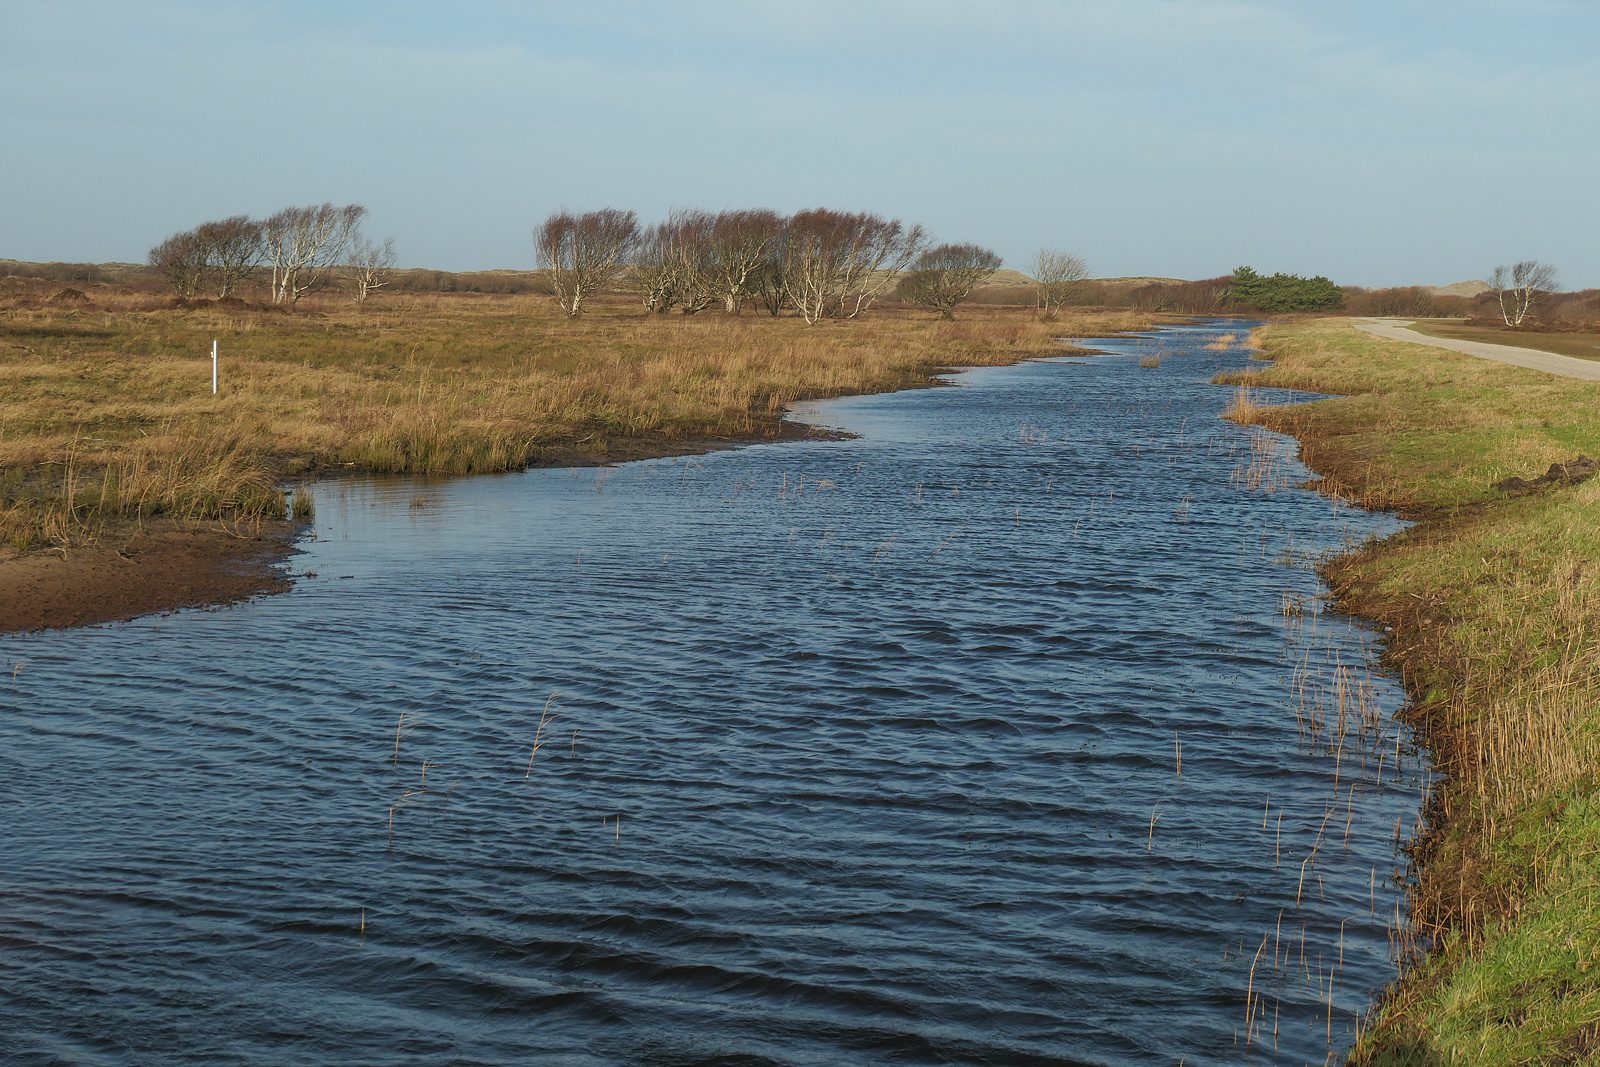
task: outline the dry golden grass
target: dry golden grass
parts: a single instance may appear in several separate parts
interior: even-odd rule
[[[0,312],[0,534],[15,550],[90,537],[105,523],[158,516],[213,517],[282,515],[282,477],[331,468],[418,474],[486,473],[551,462],[617,459],[706,448],[718,441],[776,435],[784,408],[797,400],[920,385],[945,366],[1002,363],[1060,350],[1056,337],[1101,334],[1148,324],[1147,314],[1083,313],[1046,325],[1022,308],[966,308],[954,323],[895,311],[810,327],[795,319],[753,315],[646,316],[631,300],[602,302],[580,321],[566,320],[545,296],[394,295],[357,308],[347,300],[308,301],[292,314],[237,305],[168,310],[146,293],[95,289],[92,305],[18,307]],[[222,393],[210,395],[210,342],[220,341]]]
[[[1242,425],[1249,426],[1260,422],[1263,414],[1270,406],[1259,402],[1256,394],[1249,386],[1240,385],[1223,413],[1223,417]]]

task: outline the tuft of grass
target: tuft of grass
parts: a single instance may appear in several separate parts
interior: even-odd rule
[[[0,539],[17,553],[43,547],[65,548],[94,541],[109,528],[141,525],[155,519],[218,520],[238,527],[284,517],[287,501],[277,487],[277,467],[261,449],[231,428],[222,428],[209,439],[162,433],[131,441],[120,452],[100,451],[101,443],[75,435],[62,454],[50,455],[35,464],[0,467],[0,514]]]
[[[1162,358],[1158,355],[1141,356],[1138,362],[1139,368],[1152,369],[1159,368],[1162,363]]]
[[[1268,406],[1259,402],[1255,391],[1249,385],[1241,384],[1223,413],[1223,417],[1242,425],[1247,425],[1260,422]]]
[[[1511,496],[1492,487],[1510,474],[1534,475],[1579,453],[1600,454],[1600,387],[1356,333],[1345,320],[1269,327],[1261,338],[1277,362],[1250,382],[1348,395],[1312,403],[1250,410],[1250,420],[1301,437],[1302,455],[1332,493],[1408,512],[1418,525],[1328,565],[1326,575],[1343,608],[1376,619],[1392,631],[1387,655],[1413,697],[1409,710],[1445,780],[1428,801],[1425,829],[1410,847],[1414,869],[1409,925],[1432,950],[1400,978],[1374,1013],[1351,1059],[1355,1064],[1589,1062],[1600,1052],[1600,613],[1600,480]]]

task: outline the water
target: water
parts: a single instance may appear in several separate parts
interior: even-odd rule
[[[1322,1062],[1393,972],[1386,925],[1395,912],[1395,824],[1414,821],[1422,769],[1386,717],[1401,700],[1390,681],[1368,677],[1376,635],[1322,608],[1309,560],[1396,524],[1288,486],[1303,476],[1286,439],[1259,437],[1216,418],[1230,394],[1208,380],[1246,355],[1204,348],[1229,324],[1207,324],[1109,343],[1113,355],[960,373],[953,387],[816,404],[803,416],[859,438],[753,447],[704,457],[441,482],[344,482],[318,487],[315,536],[292,566],[313,573],[288,594],[239,605],[0,643],[0,795],[7,824],[0,884],[0,1035],[16,1063],[1169,1063]],[[1305,733],[1339,685],[1370,712],[1367,734]]]

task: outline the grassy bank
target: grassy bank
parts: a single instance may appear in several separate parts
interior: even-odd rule
[[[1430,800],[1425,833],[1411,845],[1417,878],[1410,895],[1413,930],[1433,951],[1402,977],[1378,1009],[1352,1060],[1362,1064],[1548,1064],[1600,1062],[1600,542],[1600,479],[1513,494],[1491,487],[1508,476],[1533,477],[1581,453],[1600,457],[1600,387],[1360,334],[1339,320],[1271,327],[1262,334],[1274,364],[1257,376],[1242,376],[1241,416],[1296,436],[1325,489],[1376,507],[1396,508],[1418,520],[1413,529],[1330,564],[1326,574],[1345,607],[1391,628],[1390,658],[1414,700],[1410,712],[1447,779]],[[1308,405],[1257,407],[1246,390],[1254,383],[1348,394]]]
[[[68,546],[154,518],[252,520],[284,513],[283,478],[330,468],[420,474],[502,471],[547,462],[600,460],[687,451],[723,441],[776,435],[784,407],[797,400],[925,384],[940,366],[1007,362],[1059,349],[1055,336],[1111,332],[1146,324],[1147,315],[1083,313],[1046,325],[1021,308],[973,308],[953,323],[884,310],[862,320],[807,327],[797,320],[753,315],[644,316],[633,300],[601,304],[580,321],[565,320],[547,297],[394,294],[359,309],[347,299],[310,302],[291,314],[239,304],[172,309],[142,293],[97,287],[23,302],[0,313],[0,554]],[[222,390],[210,395],[211,339],[220,341]]]

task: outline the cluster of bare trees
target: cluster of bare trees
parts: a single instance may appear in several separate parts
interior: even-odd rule
[[[261,259],[261,225],[242,215],[206,223],[168,238],[150,250],[149,262],[173,288],[179,297],[191,299],[213,287],[218,297],[230,296]]]
[[[757,209],[712,213],[690,209],[674,210],[665,221],[641,230],[631,261],[634,280],[647,310],[662,314],[677,306],[684,314],[694,314],[716,304],[731,313],[739,313],[743,303],[753,295],[752,287],[756,274],[764,269],[786,222],[775,212]]]
[[[351,277],[358,301],[386,285],[396,263],[392,239],[379,245],[364,237],[360,228],[367,213],[363,206],[325,204],[286,208],[264,219],[254,220],[242,215],[207,223],[169,237],[149,252],[149,263],[166,279],[180,298],[191,299],[207,291],[226,298],[261,268],[266,268],[272,303],[294,304],[306,293],[323,288],[342,273]]]
[[[1558,284],[1557,270],[1554,266],[1534,260],[1525,260],[1510,266],[1500,265],[1494,268],[1489,284],[1497,297],[1502,318],[1507,327],[1520,328],[1529,320],[1541,292],[1554,292]]]
[[[714,305],[736,315],[747,305],[756,305],[775,316],[791,308],[808,323],[861,316],[912,265],[929,274],[941,270],[948,256],[925,259],[930,253],[977,246],[944,246],[931,250],[923,227],[865,212],[853,213],[817,208],[786,217],[764,208],[726,211],[677,210],[653,226],[641,227],[635,213],[610,209],[579,214],[563,211],[551,215],[534,235],[541,268],[549,270],[556,295],[568,316],[580,315],[590,294],[629,279],[649,312],[695,314]],[[939,300],[948,303],[951,286],[939,287]],[[998,256],[981,249],[993,262],[984,275],[998,266]]]

